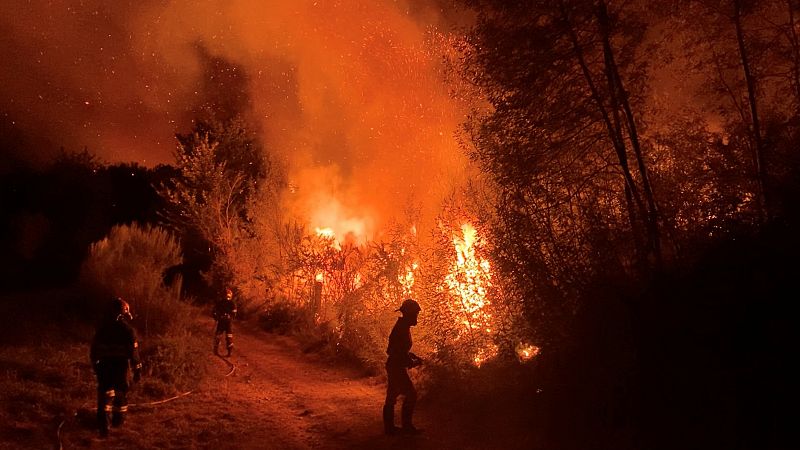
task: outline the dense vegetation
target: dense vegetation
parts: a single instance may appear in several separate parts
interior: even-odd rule
[[[515,414],[527,415],[526,402],[537,402],[537,418],[549,417],[554,442],[578,448],[678,448],[691,441],[699,448],[781,448],[785,443],[789,344],[796,336],[793,330],[798,214],[800,203],[800,51],[796,19],[800,6],[792,0],[678,0],[659,3],[574,0],[521,2],[469,0],[478,20],[459,44],[458,57],[449,61],[470,95],[485,99],[463,126],[463,144],[484,177],[442,203],[435,229],[417,230],[415,205],[399,213],[382,239],[362,244],[327,235],[281,209],[281,194],[288,188],[285,172],[239,116],[201,121],[188,134],[178,136],[174,166],[153,168],[102,164],[88,154],[64,155],[46,169],[23,171],[3,176],[2,286],[16,288],[73,282],[84,263],[84,281],[107,279],[116,258],[105,247],[134,239],[150,251],[121,258],[141,263],[168,246],[174,253],[155,260],[142,283],[158,294],[139,295],[142,310],[165,311],[167,317],[183,314],[174,285],[179,274],[184,281],[183,298],[207,303],[225,286],[234,286],[245,316],[256,316],[270,330],[295,330],[320,347],[379,371],[395,307],[408,295],[420,300],[424,311],[417,344],[431,361],[427,374],[465,380],[463,395],[514,397]],[[682,74],[687,102],[664,94],[664,73]],[[128,226],[133,222],[161,226],[179,238],[181,251],[162,228]],[[528,363],[524,348],[542,352]]]

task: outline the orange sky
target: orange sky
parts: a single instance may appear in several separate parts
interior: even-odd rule
[[[282,1],[234,0],[204,1],[11,1],[0,19],[0,54],[5,62],[0,73],[1,130],[25,136],[29,144],[19,159],[40,160],[50,157],[61,146],[73,151],[86,147],[109,162],[135,162],[147,166],[172,162],[175,132],[186,132],[197,109],[207,103],[229,102],[258,122],[266,147],[288,163],[292,183],[299,187],[293,199],[321,226],[337,226],[334,221],[371,234],[392,211],[400,210],[411,196],[431,204],[463,178],[467,163],[453,136],[465,115],[465,104],[454,101],[440,75],[440,44],[454,15],[431,1],[290,0]]]

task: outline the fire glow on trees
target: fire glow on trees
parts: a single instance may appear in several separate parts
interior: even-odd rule
[[[443,270],[430,279],[429,266],[420,261],[413,250],[409,251],[406,245],[398,246],[396,252],[382,253],[371,253],[382,246],[336,245],[337,233],[331,228],[313,227],[324,254],[333,259],[334,263],[324,263],[325,279],[317,279],[329,300],[320,303],[335,308],[341,307],[355,315],[360,307],[372,312],[389,307],[394,308],[401,299],[423,297],[435,302],[431,307],[430,331],[438,337],[439,343],[433,346],[440,349],[451,345],[459,348],[458,359],[479,367],[500,353],[496,342],[503,317],[495,315],[493,296],[499,288],[493,285],[491,265],[486,255],[485,243],[474,226],[465,222],[460,227],[445,232],[447,239],[443,244],[452,250],[440,253]],[[385,265],[373,266],[365,262],[374,256],[385,263],[380,255],[388,256],[392,261]],[[369,272],[377,267],[395,267],[390,278],[380,282],[384,268]],[[344,258],[342,253],[349,249],[363,256],[359,260]],[[364,286],[361,270],[367,270],[367,291],[354,292]],[[530,347],[524,359],[536,352]],[[356,298],[360,299],[357,307],[352,301]]]
[[[481,242],[476,229],[471,225],[466,223],[461,226],[462,235],[454,235],[452,240],[455,251],[455,257],[444,280],[449,296],[449,307],[461,325],[457,330],[456,341],[465,340],[472,350],[472,362],[478,366],[497,354],[498,348],[492,341],[495,332],[493,316],[490,310],[490,301],[487,296],[488,290],[492,285],[490,263],[475,251],[480,249]]]

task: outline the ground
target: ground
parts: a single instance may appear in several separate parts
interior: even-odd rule
[[[92,399],[60,424],[60,430],[53,429],[53,437],[66,449],[74,448],[245,449],[383,449],[404,448],[425,449],[514,448],[514,444],[473,427],[465,431],[463,422],[448,416],[441,406],[427,404],[424,397],[419,401],[415,424],[425,432],[416,436],[385,436],[382,432],[381,411],[385,389],[384,376],[366,376],[356,369],[326,359],[314,353],[305,353],[297,342],[288,337],[268,333],[242,324],[236,331],[236,348],[233,356],[227,359],[208,354],[211,373],[196,390],[186,395],[155,405],[132,403],[127,422],[123,428],[113,429],[109,438],[100,440],[92,426]],[[531,448],[525,441],[514,440],[522,448]]]

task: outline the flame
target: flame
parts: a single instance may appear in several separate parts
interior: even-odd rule
[[[316,226],[315,231],[317,235],[317,236],[329,239],[335,239],[335,234],[332,228],[328,227],[321,228]]]
[[[325,240],[330,242],[330,247],[337,250],[341,250],[341,246],[339,242],[336,238],[336,233],[332,228],[328,227],[315,227],[315,232],[318,237]]]
[[[516,346],[515,350],[520,361],[522,362],[526,362],[537,356],[541,351],[540,347],[530,344],[524,343],[520,343]]]
[[[324,274],[321,272],[317,272],[317,273],[315,276],[315,281],[321,283],[324,281]]]
[[[404,298],[412,295],[412,289],[414,285],[415,281],[414,271],[418,268],[418,262],[413,262],[410,266],[406,266],[404,274],[398,275],[398,280],[401,285]]]
[[[362,277],[360,273],[357,272],[355,275],[353,282],[353,285],[355,289],[359,288],[363,285],[362,281]]]
[[[473,363],[479,368],[486,360],[490,359],[496,355],[498,351],[498,347],[495,345],[489,345],[483,348],[479,348],[477,352],[473,358]]]
[[[456,258],[444,280],[451,297],[450,307],[459,319],[460,326],[456,340],[467,339],[474,346],[473,363],[478,367],[484,362],[497,354],[498,349],[491,341],[494,327],[492,315],[489,309],[491,302],[487,297],[488,289],[491,285],[491,273],[489,261],[477,255],[476,250],[481,244],[476,230],[470,223],[466,223],[461,226],[461,235],[455,235],[452,240],[456,254]]]

